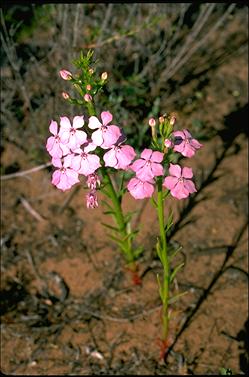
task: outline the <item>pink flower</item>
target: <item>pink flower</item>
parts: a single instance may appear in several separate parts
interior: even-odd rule
[[[86,196],[87,204],[86,203],[87,207],[88,208],[94,208],[98,207],[97,195],[95,190],[93,190],[89,192]]]
[[[73,119],[73,126],[71,126],[70,120],[66,117],[61,117],[60,119],[60,123],[61,127],[59,133],[61,140],[62,143],[67,145],[68,147],[72,149],[72,150],[77,148],[81,145],[86,142],[87,138],[87,134],[83,131],[77,129],[82,127],[84,124],[84,116],[75,116]]]
[[[170,164],[169,170],[170,176],[166,177],[162,185],[171,191],[171,195],[178,199],[182,199],[186,198],[190,195],[189,194],[193,193],[197,191],[194,184],[191,180],[192,176],[193,178],[193,173],[191,168],[185,167],[183,169],[179,166],[181,165],[174,164]]]
[[[66,70],[60,70],[59,75],[60,73],[61,78],[65,80],[69,80],[73,77],[72,76],[71,72],[70,72]]]
[[[141,199],[148,198],[152,196],[154,191],[154,182],[152,179],[147,181],[141,181],[139,178],[135,177],[128,182],[127,188],[131,195],[136,199]]]
[[[88,141],[80,148],[74,149],[73,151],[75,155],[72,158],[71,167],[80,174],[82,174],[86,176],[93,173],[101,166],[100,162],[100,158],[97,155],[88,153],[96,149],[96,145]]]
[[[47,139],[46,148],[48,152],[52,157],[56,157],[60,158],[65,155],[69,153],[69,149],[66,145],[62,144],[61,139],[58,133],[58,126],[57,122],[52,120],[49,127],[50,132],[55,136],[52,136]]]
[[[117,142],[117,141],[122,135],[121,131],[119,127],[115,125],[108,125],[112,120],[112,115],[109,111],[105,111],[101,113],[102,124],[100,122],[96,116],[91,116],[89,119],[89,125],[88,123],[89,128],[93,129],[97,129],[97,131],[94,131],[91,136],[93,141],[95,145],[100,146],[105,149],[109,148]]]
[[[163,175],[163,167],[160,163],[163,159],[163,153],[157,151],[153,151],[150,149],[144,149],[144,150],[141,154],[142,159],[139,159],[134,162],[130,167],[135,173],[136,171],[136,175],[140,180],[145,181],[149,181],[155,177],[155,176],[159,176]]]
[[[131,161],[135,158],[136,154],[132,146],[126,145],[119,145],[115,146],[115,144],[109,151],[104,154],[103,158],[105,162],[105,166],[114,167],[112,168],[119,169],[124,169],[124,170],[130,165]]]
[[[181,131],[174,131],[173,134],[174,138],[175,136],[174,147],[174,151],[181,153],[183,156],[187,157],[191,157],[195,154],[196,150],[202,147],[203,145],[199,143],[195,138],[194,140],[188,130],[185,129]]]
[[[95,173],[94,173],[87,175],[87,186],[92,190],[96,190],[98,184],[99,187],[100,185],[100,180],[99,176]]]
[[[65,191],[69,189],[75,184],[79,182],[78,173],[74,171],[74,170],[70,168],[71,162],[71,155],[69,155],[64,158],[64,162],[63,165],[60,158],[53,158],[52,161],[53,165],[59,168],[59,170],[54,171],[52,178],[52,184],[63,191]]]

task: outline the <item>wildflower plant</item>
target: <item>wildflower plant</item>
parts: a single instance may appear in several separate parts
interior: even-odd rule
[[[66,91],[61,94],[63,98],[73,104],[77,104],[86,108],[86,114],[75,115],[71,121],[67,116],[60,117],[60,128],[55,120],[51,121],[49,128],[52,135],[47,140],[46,148],[52,159],[52,164],[56,169],[52,177],[52,184],[61,190],[66,191],[79,182],[81,176],[85,176],[85,183],[89,190],[86,195],[86,207],[92,209],[98,206],[98,190],[104,194],[107,200],[103,200],[103,204],[106,208],[105,214],[114,217],[115,226],[103,223],[109,230],[108,234],[120,249],[130,270],[133,274],[133,281],[136,285],[141,283],[137,269],[137,259],[143,251],[143,247],[135,245],[135,238],[138,231],[131,228],[131,220],[134,213],[124,213],[122,206],[123,195],[128,191],[135,200],[149,198],[156,211],[159,225],[159,234],[156,245],[156,251],[163,267],[162,276],[157,275],[159,292],[162,303],[162,324],[161,357],[165,356],[170,345],[168,337],[170,314],[169,306],[186,292],[171,296],[171,287],[178,271],[183,267],[183,262],[172,269],[172,262],[179,249],[170,254],[167,242],[167,235],[173,224],[173,212],[169,213],[168,220],[165,216],[165,201],[170,195],[179,200],[187,198],[193,193],[197,191],[194,183],[192,169],[173,163],[176,153],[180,153],[183,157],[191,158],[202,145],[185,129],[181,131],[174,130],[176,119],[174,115],[161,116],[157,122],[153,117],[148,122],[151,129],[151,145],[144,149],[139,156],[128,142],[122,129],[116,124],[116,120],[107,108],[97,113],[95,106],[96,95],[101,91],[107,80],[107,73],[97,74],[93,65],[93,52],[89,51],[85,57],[81,52],[79,59],[74,62],[79,71],[76,75],[64,69],[60,71],[61,78],[71,83],[79,95],[73,99]],[[118,185],[114,183],[113,177],[114,173],[118,173],[119,177]]]

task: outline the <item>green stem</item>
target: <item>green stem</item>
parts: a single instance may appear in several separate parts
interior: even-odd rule
[[[108,192],[110,198],[114,207],[114,211],[115,211],[114,217],[119,228],[121,237],[124,239],[123,244],[124,251],[126,255],[127,260],[129,264],[134,262],[134,257],[133,255],[131,242],[129,238],[127,238],[128,234],[126,224],[123,213],[121,205],[121,200],[118,196],[115,190],[111,179],[108,173],[104,167],[100,170],[102,171],[103,181],[105,184],[105,188]]]
[[[163,295],[162,299],[163,303],[162,317],[163,325],[163,341],[166,341],[168,334],[169,317],[168,312],[169,288],[169,262],[167,250],[167,243],[165,230],[164,207],[164,201],[162,187],[162,180],[161,176],[158,180],[158,187],[157,208],[158,216],[160,232],[160,240],[161,258],[163,266],[163,290],[162,288]]]
[[[103,182],[105,183],[105,188],[108,193],[108,195],[112,202],[114,207],[114,218],[120,230],[121,239],[125,239],[122,243],[122,247],[125,254],[126,259],[131,268],[133,269],[135,268],[134,261],[134,257],[132,249],[132,244],[130,239],[128,236],[128,232],[121,205],[121,198],[119,198],[116,191],[114,187],[111,179],[105,167],[102,167],[101,170],[103,178]],[[94,104],[94,101],[85,103],[87,107],[89,116],[95,116],[96,112]]]

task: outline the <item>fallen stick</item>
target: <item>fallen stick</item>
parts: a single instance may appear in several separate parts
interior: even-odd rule
[[[4,175],[0,176],[1,181],[2,180],[6,180],[18,177],[25,176],[25,175],[33,173],[43,169],[52,165],[52,164],[50,161],[49,163],[43,164],[33,168],[23,171],[15,173]]]

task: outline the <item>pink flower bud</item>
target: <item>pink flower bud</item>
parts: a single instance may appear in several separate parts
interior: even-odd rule
[[[167,139],[165,139],[164,143],[165,147],[170,148],[174,145],[173,144],[171,140]]]
[[[92,96],[91,95],[87,93],[87,94],[84,95],[84,100],[87,102],[91,102],[92,100]]]
[[[161,125],[164,121],[164,118],[165,117],[161,116],[159,118],[159,122]]]
[[[62,92],[61,94],[64,99],[66,100],[70,98],[69,94],[65,92]]]
[[[149,120],[149,124],[152,128],[153,127],[156,125],[156,122],[154,118],[150,118]]]
[[[108,76],[107,72],[103,72],[101,75],[101,79],[105,81],[106,79],[107,81]]]
[[[89,92],[92,88],[92,87],[89,83],[86,87],[86,88]]]
[[[59,75],[60,73],[61,78],[65,80],[71,80],[72,76],[72,75],[69,71],[65,70],[60,70]]]

